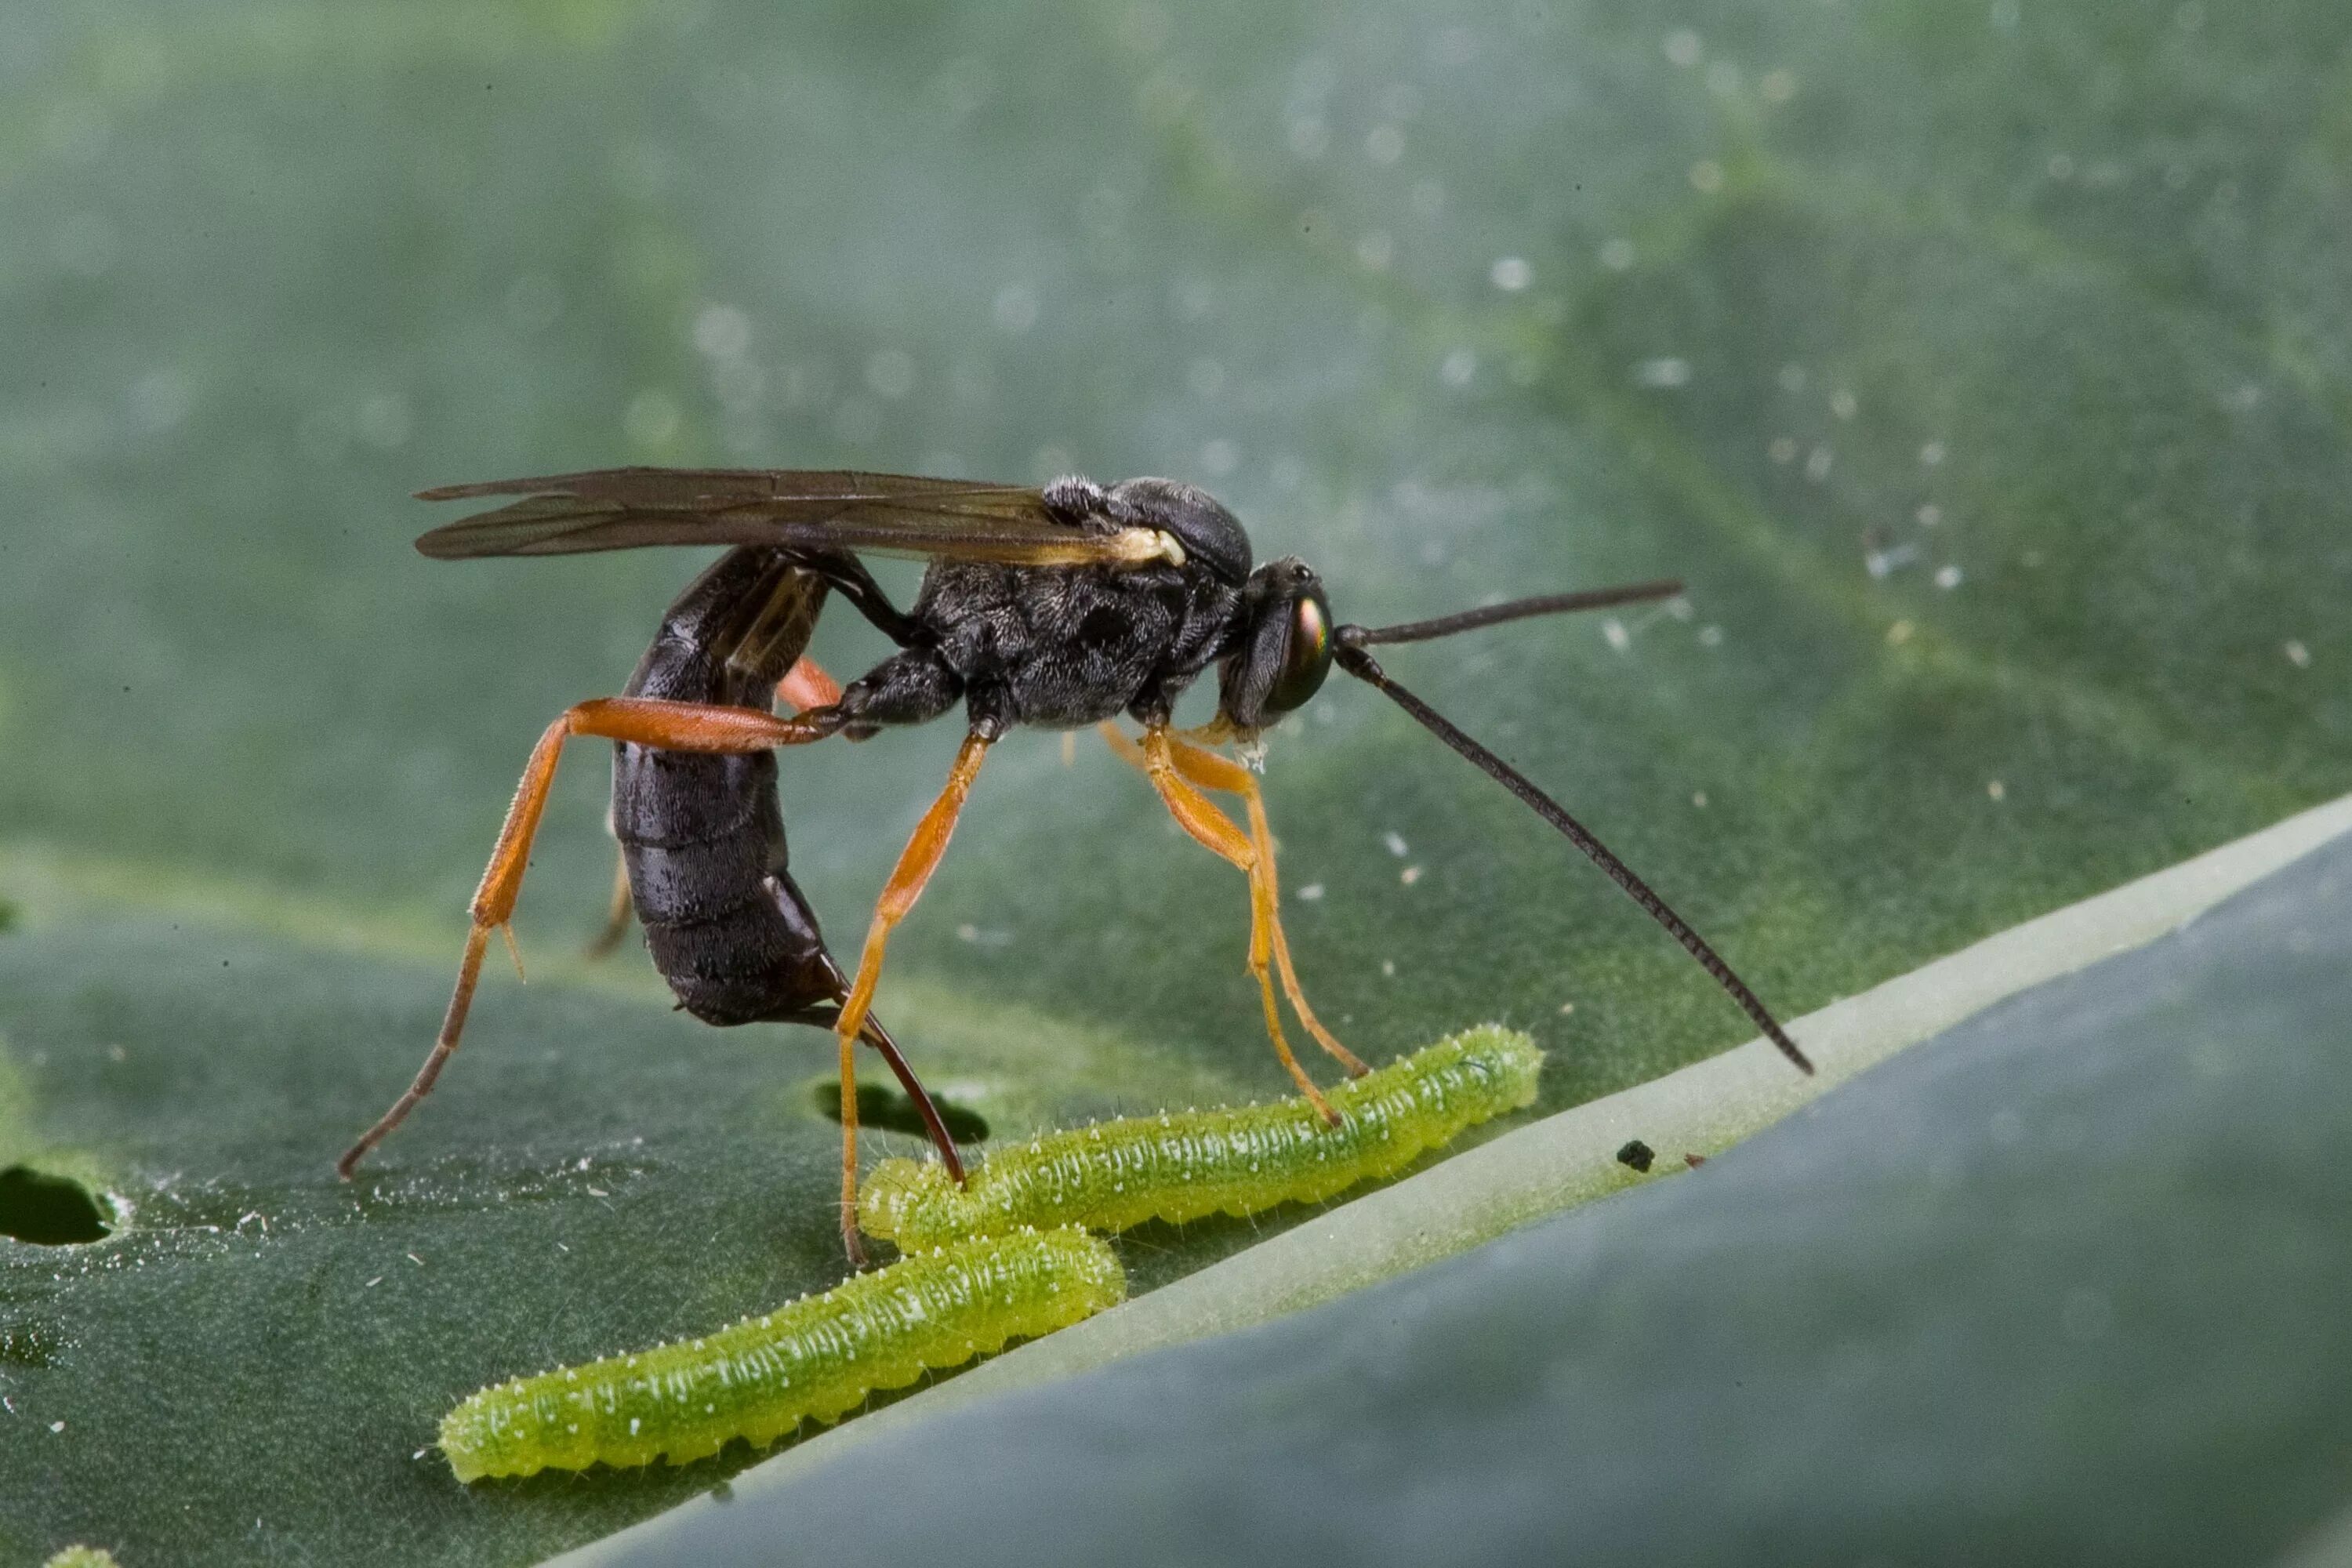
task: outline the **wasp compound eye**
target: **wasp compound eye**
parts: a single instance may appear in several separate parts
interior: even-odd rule
[[[1332,623],[1328,601],[1318,585],[1292,601],[1289,610],[1287,642],[1278,671],[1263,704],[1269,713],[1281,714],[1297,710],[1316,695],[1327,678],[1333,661]]]
[[[1244,733],[1256,731],[1276,721],[1311,699],[1324,683],[1337,651],[1328,599],[1315,573],[1292,557],[1261,566],[1245,587],[1239,616],[1244,627],[1238,647],[1223,660],[1220,672],[1220,712],[1230,724]]]

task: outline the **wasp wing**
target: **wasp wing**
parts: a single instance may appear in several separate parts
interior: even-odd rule
[[[1174,540],[1156,530],[1065,521],[1050,510],[1037,488],[852,471],[688,469],[629,468],[446,487],[419,492],[419,500],[438,500],[516,496],[523,499],[434,530],[416,542],[422,553],[439,559],[581,552],[666,545],[767,545],[1037,565],[1129,564],[1174,558]]]

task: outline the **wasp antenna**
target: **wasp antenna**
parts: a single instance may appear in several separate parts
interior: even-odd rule
[[[1342,639],[1350,647],[1423,641],[1509,621],[1675,597],[1685,592],[1682,581],[1669,579],[1603,589],[1537,596],[1497,604],[1440,617],[1384,627],[1348,626]]]
[[[1362,648],[1363,643],[1379,639],[1379,635],[1350,625],[1338,629],[1336,662],[1351,675],[1379,689],[1428,730],[1536,811],[1588,857],[1681,943],[1730,995],[1789,1060],[1809,1075],[1814,1070],[1811,1062],[1759,998],[1717,953],[1646,884],[1570,814],[1504,760],[1477,742],[1415,695],[1395,683]],[[1493,612],[1514,608],[1497,605]]]

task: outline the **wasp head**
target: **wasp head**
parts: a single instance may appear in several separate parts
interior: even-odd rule
[[[1266,729],[1310,700],[1323,685],[1334,658],[1333,625],[1328,603],[1318,574],[1297,558],[1286,557],[1260,567],[1247,578],[1235,616],[1237,632],[1233,649],[1220,663],[1220,716],[1233,729],[1245,734]]]

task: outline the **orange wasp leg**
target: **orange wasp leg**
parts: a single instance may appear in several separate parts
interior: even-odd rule
[[[583,956],[599,960],[615,950],[628,932],[634,911],[632,889],[628,879],[626,857],[625,853],[616,856],[614,879],[604,922],[597,933],[583,949]]]
[[[798,711],[833,705],[841,696],[840,685],[822,667],[804,656],[793,665],[778,686],[778,697]],[[583,951],[585,957],[597,960],[611,953],[626,936],[633,913],[633,895],[628,880],[625,853],[616,857],[615,878],[604,925]],[[613,832],[608,814],[607,832]]]
[[[791,667],[779,685],[779,697],[801,711],[822,707],[830,707],[841,698],[841,687],[832,676],[812,659],[803,656]]]
[[[1171,751],[1178,771],[1192,783],[1208,789],[1240,795],[1244,799],[1254,847],[1258,858],[1257,881],[1262,884],[1262,894],[1254,887],[1253,909],[1268,921],[1274,962],[1286,995],[1306,1028],[1350,1077],[1363,1077],[1370,1069],[1321,1024],[1307,1004],[1295,973],[1279,914],[1279,889],[1275,844],[1256,776],[1243,764],[1181,739],[1171,739]]]
[[[435,1045],[408,1089],[340,1159],[337,1171],[348,1180],[364,1155],[394,1130],[430,1090],[459,1040],[491,932],[508,930],[563,743],[573,736],[605,738],[668,750],[739,754],[820,740],[834,731],[832,726],[752,710],[625,697],[591,700],[566,711],[549,726],[534,747],[486,871],[470,905],[472,921],[456,986]]]
[[[1248,967],[1259,983],[1267,1030],[1282,1064],[1327,1122],[1336,1125],[1340,1119],[1296,1058],[1283,1031],[1269,961],[1279,942],[1278,911],[1273,907],[1270,879],[1264,873],[1269,860],[1230,818],[1185,778],[1171,735],[1164,726],[1147,727],[1140,747],[1142,767],[1176,822],[1194,839],[1245,873],[1251,887],[1253,916]],[[1135,744],[1120,734],[1114,748],[1126,756]]]
[[[940,795],[922,818],[883,889],[866,936],[856,976],[835,1024],[840,1045],[841,1121],[844,1132],[842,1226],[855,1261],[863,1262],[856,1225],[857,1170],[854,1047],[873,1001],[891,931],[912,909],[940,862],[992,740],[977,732],[966,736]]]
[[[1244,799],[1258,869],[1252,872],[1253,921],[1265,921],[1276,971],[1294,1010],[1318,1044],[1353,1077],[1361,1077],[1370,1069],[1324,1026],[1309,1006],[1297,978],[1280,919],[1276,847],[1256,780],[1247,768],[1187,741],[1171,737],[1171,752],[1177,770],[1190,782],[1206,788],[1238,794]],[[1112,724],[1098,726],[1115,752],[1139,771],[1150,772],[1141,748]],[[1260,940],[1254,929],[1253,950]]]

